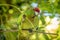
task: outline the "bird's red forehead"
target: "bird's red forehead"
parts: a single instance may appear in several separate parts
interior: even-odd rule
[[[34,8],[34,11],[39,12],[40,12],[39,8]]]

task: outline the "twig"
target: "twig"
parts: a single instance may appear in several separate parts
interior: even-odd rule
[[[41,31],[43,32],[34,31],[31,29],[21,29],[27,31],[28,31],[32,30],[30,31],[40,33],[46,34],[57,35],[59,34],[52,33],[48,33]],[[18,32],[20,30],[0,30],[0,32]]]

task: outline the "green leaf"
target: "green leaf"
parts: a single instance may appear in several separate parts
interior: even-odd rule
[[[22,13],[18,18],[17,22],[18,24],[21,23],[24,13]]]
[[[48,36],[45,34],[43,34],[43,36],[46,40],[50,40]]]

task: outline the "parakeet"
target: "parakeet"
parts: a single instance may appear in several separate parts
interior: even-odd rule
[[[38,8],[38,4],[36,3],[32,3],[31,6],[32,6],[35,13],[35,15],[33,17],[37,16],[40,17],[40,9]]]

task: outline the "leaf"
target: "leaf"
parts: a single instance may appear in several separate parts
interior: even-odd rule
[[[17,22],[18,24],[21,23],[24,13],[22,13],[18,18]]]
[[[4,32],[4,34],[6,38],[6,40],[16,40],[16,38],[17,34],[15,37],[15,33],[9,32]]]
[[[43,36],[46,40],[50,40],[48,36],[45,34],[43,34]]]

